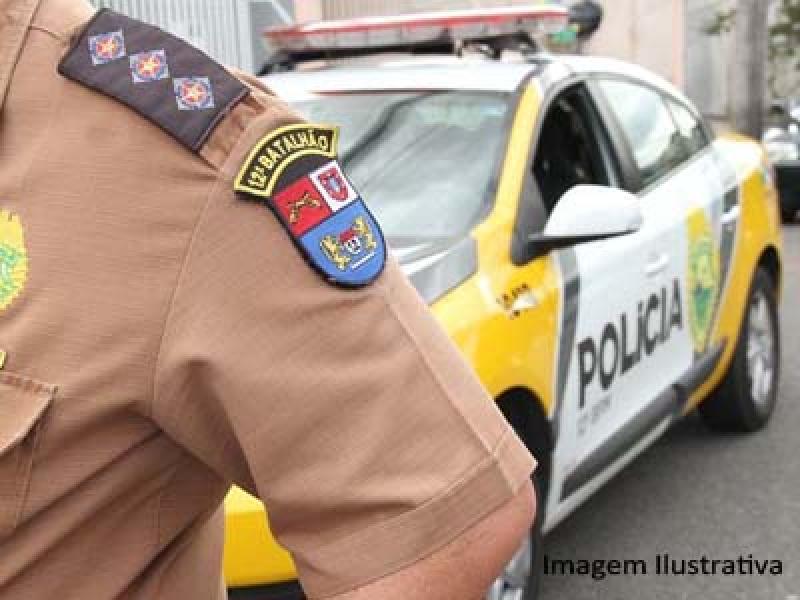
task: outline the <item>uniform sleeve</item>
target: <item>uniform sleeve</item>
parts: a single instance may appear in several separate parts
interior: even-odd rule
[[[276,538],[293,553],[303,585],[311,597],[323,597],[351,590],[407,566],[437,550],[514,496],[534,467],[533,459],[507,425],[493,402],[391,258],[375,283],[355,291],[334,287],[321,278],[299,253],[270,210],[233,193],[231,182],[222,179],[212,194],[194,233],[168,316],[158,361],[152,417],[168,434],[224,476],[258,495],[265,503]]]

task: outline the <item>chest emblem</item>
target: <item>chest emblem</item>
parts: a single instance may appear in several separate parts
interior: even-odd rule
[[[27,279],[28,258],[25,246],[23,226],[19,217],[7,211],[0,209],[0,313],[8,308],[22,291]]]

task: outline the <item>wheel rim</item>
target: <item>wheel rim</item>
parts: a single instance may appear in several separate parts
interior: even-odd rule
[[[486,596],[486,600],[524,600],[531,571],[533,552],[530,536],[526,536],[525,541],[506,566],[502,575],[493,583]]]
[[[756,407],[761,411],[768,410],[771,399],[775,376],[775,331],[771,312],[766,298],[762,291],[757,291],[750,306],[747,348],[747,366],[751,397]]]

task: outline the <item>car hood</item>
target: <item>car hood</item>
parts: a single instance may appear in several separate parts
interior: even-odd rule
[[[426,302],[430,304],[457,286],[476,272],[478,266],[476,242],[468,235],[462,237],[433,240],[398,238],[388,240],[395,258],[399,263],[403,271]]]

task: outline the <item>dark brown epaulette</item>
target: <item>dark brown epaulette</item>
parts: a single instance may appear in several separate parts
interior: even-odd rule
[[[127,105],[163,129],[192,151],[198,152],[219,122],[248,94],[248,88],[206,54],[184,41],[160,29],[109,10],[100,10],[88,24],[59,65],[58,73],[114,98]]]

